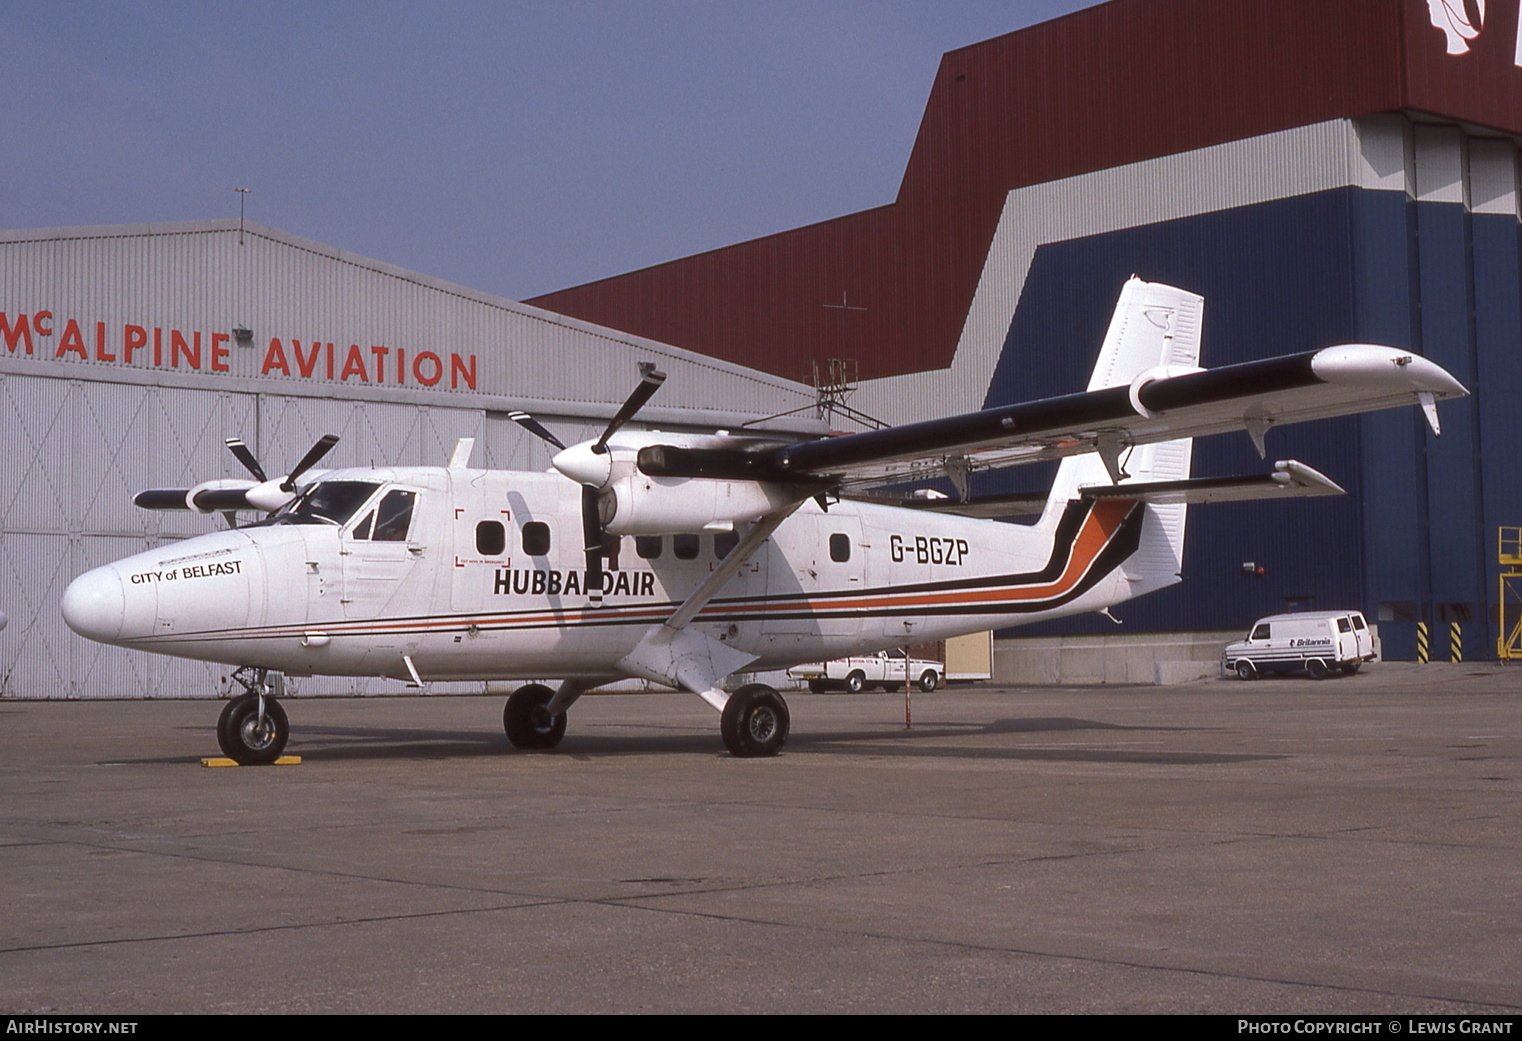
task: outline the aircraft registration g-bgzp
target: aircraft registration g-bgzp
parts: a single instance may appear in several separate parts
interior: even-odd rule
[[[1097,610],[1179,582],[1188,503],[1342,493],[1328,478],[1294,460],[1254,477],[1190,479],[1191,437],[1246,430],[1262,455],[1271,426],[1417,403],[1437,429],[1435,401],[1467,393],[1444,369],[1406,350],[1353,344],[1208,370],[1197,367],[1202,297],[1133,278],[1124,286],[1086,392],[935,420],[802,442],[743,436],[622,431],[666,377],[646,365],[637,388],[597,440],[567,447],[528,414],[515,420],[558,450],[545,473],[471,469],[464,440],[447,467],[311,469],[337,439],[324,437],[288,475],[270,479],[242,441],[228,443],[254,479],[215,479],[192,488],[140,492],[141,508],[266,512],[265,519],[139,553],[75,578],[62,599],[63,616],[75,632],[104,644],[231,665],[244,693],[228,702],[217,727],[222,750],[240,763],[272,762],[287,744],[283,675],[384,676],[411,682],[561,677],[556,688],[528,683],[507,698],[503,726],[515,747],[546,750],[560,743],[570,707],[585,690],[631,676],[693,692],[720,712],[723,742],[737,757],[777,754],[789,733],[788,707],[775,689],[755,682],[725,689],[730,676]],[[1062,458],[1051,492],[1036,502],[967,500],[967,473],[1054,458]],[[867,502],[862,491],[948,474],[963,496]],[[1041,515],[1028,526],[989,519],[1022,511]]]

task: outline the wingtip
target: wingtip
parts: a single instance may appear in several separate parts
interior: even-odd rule
[[[1343,383],[1378,384],[1415,393],[1428,393],[1440,398],[1468,396],[1469,392],[1457,379],[1441,366],[1411,351],[1371,344],[1343,344],[1316,351],[1312,359],[1312,369],[1316,376],[1327,383]]]

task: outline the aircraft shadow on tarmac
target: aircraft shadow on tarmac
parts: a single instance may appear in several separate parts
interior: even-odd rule
[[[1133,727],[1069,717],[1028,717],[964,724],[928,723],[908,729],[885,725],[853,730],[794,729],[783,755],[907,756],[973,760],[1044,761],[1176,765],[1209,765],[1288,758],[1276,755],[1101,747],[1092,744],[1079,747],[1024,747],[1009,742],[1014,735],[1050,735],[1089,732],[1136,734],[1210,728]],[[596,725],[571,730],[557,750],[535,753],[515,751],[500,730],[449,730],[301,724],[289,751],[313,762],[356,760],[445,760],[503,756],[546,755],[585,759],[648,754],[693,754],[729,758],[716,732],[674,726],[657,733],[658,723],[619,733],[600,732]],[[134,763],[184,762],[176,757],[136,759]],[[1003,739],[990,746],[988,739]]]

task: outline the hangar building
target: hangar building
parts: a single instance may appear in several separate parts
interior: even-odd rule
[[[222,524],[219,517],[139,511],[130,504],[135,492],[247,475],[223,444],[228,437],[244,438],[270,473],[286,472],[324,433],[342,437],[322,465],[445,465],[458,437],[476,438],[473,465],[513,469],[547,469],[544,445],[506,417],[512,408],[531,412],[568,443],[596,436],[638,381],[637,362],[654,361],[671,377],[634,423],[668,429],[733,427],[802,408],[804,413],[764,425],[775,430],[818,431],[812,387],[419,275],[267,228],[232,221],[0,232],[0,606],[10,622],[0,634],[0,697],[208,697],[227,669],[94,645],[67,630],[57,606],[68,581],[91,567]],[[384,681],[312,679],[302,683],[302,694],[401,691]]]
[[[539,297],[531,304],[796,379],[839,357],[861,376],[850,405],[894,423],[1082,390],[1122,282],[1133,273],[1205,295],[1202,364],[1213,366],[1361,341],[1410,348],[1446,366],[1474,395],[1442,407],[1443,436],[1434,439],[1415,408],[1269,433],[1270,458],[1300,458],[1345,485],[1349,497],[1282,504],[1233,504],[1192,510],[1183,585],[1118,608],[1129,631],[1222,630],[1283,609],[1357,607],[1378,619],[1387,657],[1414,657],[1418,623],[1460,622],[1465,657],[1495,657],[1497,528],[1522,524],[1522,484],[1512,467],[1522,428],[1522,248],[1518,218],[1518,140],[1522,133],[1522,38],[1518,0],[1118,0],[944,55],[896,199],[873,209]],[[1194,456],[1196,477],[1263,471],[1246,435],[1201,441]],[[1050,477],[1034,468],[985,476],[975,491],[1030,490]],[[1104,632],[1112,623],[1091,617],[1057,624],[1062,632]]]

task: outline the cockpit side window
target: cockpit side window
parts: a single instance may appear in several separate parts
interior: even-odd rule
[[[406,541],[416,496],[415,492],[394,488],[383,497],[376,513],[376,521],[372,538],[376,541]]]
[[[288,516],[299,522],[326,522],[341,525],[347,523],[379,487],[377,483],[356,481],[325,481],[312,486],[291,506],[280,516]]]

